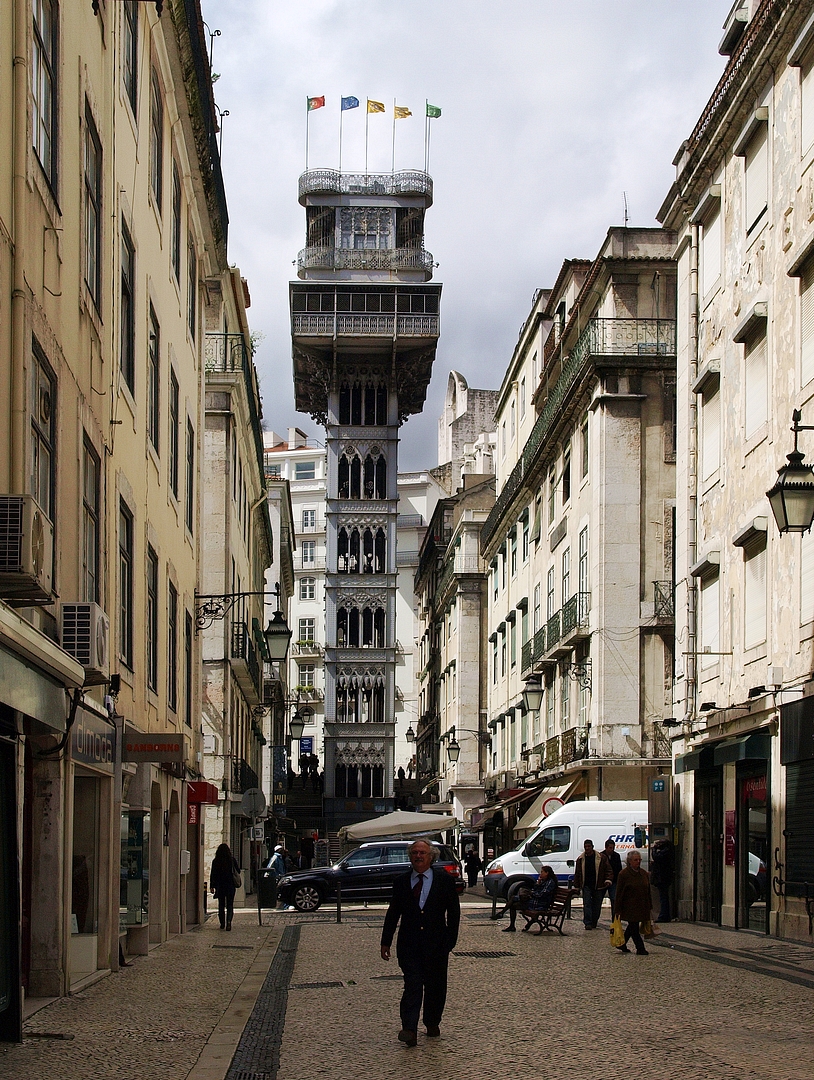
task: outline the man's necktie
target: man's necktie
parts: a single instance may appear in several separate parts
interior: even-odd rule
[[[423,885],[424,878],[424,874],[419,874],[418,879],[413,887],[412,891],[416,902],[420,903],[421,894]]]

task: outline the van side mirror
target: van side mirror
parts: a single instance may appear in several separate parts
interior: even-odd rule
[[[640,826],[636,826],[634,829],[634,846],[637,848],[643,848],[646,844],[646,830]]]

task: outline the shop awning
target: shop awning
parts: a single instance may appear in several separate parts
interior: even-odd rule
[[[716,744],[714,748],[714,764],[719,765],[737,762],[744,760],[767,760],[770,755],[770,734],[766,731],[758,731],[750,734],[732,739],[725,740]]]
[[[684,773],[712,767],[715,763],[714,758],[714,749],[711,745],[705,747],[699,748],[676,757],[674,771],[676,775]]]
[[[553,804],[549,809],[545,805],[553,799],[559,800],[562,804],[580,781],[574,780],[563,784],[544,787],[538,790],[532,802],[515,826],[514,831],[518,838],[536,828],[558,803]]]
[[[219,801],[217,788],[214,784],[203,781],[195,781],[187,783],[187,802],[201,804],[216,805]]]

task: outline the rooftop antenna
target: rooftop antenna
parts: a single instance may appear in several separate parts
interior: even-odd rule
[[[623,191],[624,215],[624,227],[627,228],[629,219],[628,208],[628,204],[627,199],[626,192]]]

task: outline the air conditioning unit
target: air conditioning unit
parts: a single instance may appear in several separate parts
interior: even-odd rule
[[[87,685],[103,683],[107,681],[109,668],[109,644],[110,626],[108,617],[96,603],[63,603],[61,609],[61,641],[63,649],[73,656],[85,669],[85,681]]]
[[[527,768],[529,772],[537,772],[542,766],[542,758],[540,754],[530,754],[527,763]]]
[[[31,495],[1,495],[0,500],[0,597],[14,606],[50,601],[52,594],[53,564],[53,528],[49,518]]]

